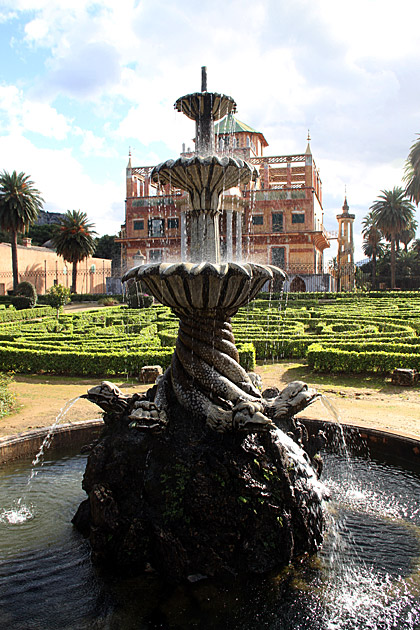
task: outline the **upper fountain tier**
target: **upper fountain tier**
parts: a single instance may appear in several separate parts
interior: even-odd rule
[[[207,92],[207,72],[206,67],[202,67],[202,77],[201,92],[199,92],[181,97],[175,102],[174,108],[196,122],[196,132],[195,145],[197,154],[203,156],[214,153],[214,121],[224,117],[225,115],[236,112],[236,103],[232,97],[222,94]]]
[[[155,167],[151,174],[152,182],[159,184],[168,184],[189,192],[192,208],[190,224],[190,260],[195,263],[203,262],[220,263],[219,206],[222,192],[231,188],[242,186],[257,178],[258,174],[256,168],[240,159],[229,157],[221,157],[214,153],[214,121],[236,111],[236,103],[230,96],[207,92],[207,81],[206,68],[202,67],[202,93],[189,94],[178,99],[175,104],[175,108],[196,122],[195,156],[191,158],[180,158],[176,160],[169,160]]]

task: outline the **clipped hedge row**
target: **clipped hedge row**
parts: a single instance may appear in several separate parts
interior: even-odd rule
[[[366,299],[378,299],[382,298],[394,299],[420,297],[420,290],[406,291],[397,291],[387,290],[385,291],[367,291],[350,293],[346,292],[321,292],[289,293],[287,294],[275,292],[260,292],[259,298],[271,301],[281,299],[285,294],[290,302],[300,302],[314,300],[336,300],[345,299],[349,300]]]
[[[49,305],[44,307],[37,307],[26,309],[18,310],[8,309],[4,309],[0,310],[0,323],[7,322],[15,322],[24,321],[36,319],[42,317],[47,317],[52,315],[55,311]]]
[[[398,368],[405,368],[420,370],[420,353],[410,353],[378,351],[374,352],[363,351],[361,352],[339,349],[330,347],[326,349],[319,344],[314,344],[308,348],[307,356],[308,364],[313,370],[322,372],[333,373],[365,373],[370,372],[387,374]]]
[[[164,348],[145,351],[125,351],[104,353],[100,352],[81,352],[76,350],[72,351],[42,350],[17,348],[13,349],[1,347],[0,352],[0,370],[7,371],[13,371],[17,373],[47,373],[67,375],[90,376],[127,375],[137,375],[141,367],[158,364],[165,368],[169,366],[173,350]]]
[[[55,349],[15,348],[0,347],[0,371],[12,371],[18,373],[45,373],[84,376],[99,376],[122,375],[137,376],[141,368],[147,365],[161,365],[165,370],[170,364],[174,348],[150,348],[146,350],[111,352],[91,352],[75,350],[60,351]],[[252,344],[247,343],[237,347],[241,364],[247,371],[255,368],[255,350]]]
[[[376,355],[381,352],[406,357],[415,355],[419,346],[420,316],[420,293],[417,297],[392,299],[386,298],[371,300],[360,297],[353,298],[343,297],[325,305],[317,304],[305,305],[295,303],[285,309],[284,304],[275,304],[273,300],[258,299],[239,311],[232,321],[237,346],[241,348],[241,361],[252,369],[256,359],[304,358],[316,342],[323,353],[352,352]],[[4,352],[17,352],[21,358],[25,352],[49,353],[59,367],[43,367],[41,363],[27,359],[24,367],[16,358],[9,364],[4,358],[3,369],[34,371],[58,370],[57,373],[74,373],[87,374],[86,370],[95,370],[92,375],[115,373],[131,374],[136,372],[139,363],[133,363],[135,357],[144,365],[143,358],[148,356],[147,362],[166,364],[158,356],[171,356],[177,335],[178,320],[167,307],[156,305],[147,309],[138,310],[120,306],[80,313],[61,315],[57,321],[48,308],[48,315],[35,321],[24,320],[0,323],[0,335]],[[66,355],[76,355],[70,371]],[[90,357],[101,357],[95,369]],[[346,371],[353,371],[348,360]],[[23,311],[13,313],[20,317]],[[111,357],[107,368],[107,357]]]

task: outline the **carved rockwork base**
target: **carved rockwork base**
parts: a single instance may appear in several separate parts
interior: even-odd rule
[[[258,574],[287,565],[294,559],[315,552],[321,544],[324,521],[322,502],[323,489],[307,455],[288,435],[273,425],[267,431],[218,433],[211,429],[201,415],[192,416],[181,407],[173,393],[167,392],[171,413],[165,421],[150,412],[156,387],[148,392],[149,401],[139,396],[124,401],[125,410],[110,400],[116,392],[110,391],[103,435],[93,448],[88,461],[82,485],[89,497],[81,504],[73,522],[90,540],[93,562],[116,568],[157,571],[167,580],[178,581],[198,576]],[[147,406],[147,413],[133,420]],[[297,429],[289,418],[288,428]]]

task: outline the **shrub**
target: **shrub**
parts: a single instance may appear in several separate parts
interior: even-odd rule
[[[32,308],[36,305],[37,301],[37,293],[34,285],[30,282],[26,281],[21,281],[18,285],[14,295],[16,296],[20,296],[28,298],[29,302],[29,306],[20,308]],[[14,303],[13,298],[11,303]]]
[[[20,310],[33,308],[33,303],[30,297],[25,296],[21,295],[15,295],[11,297],[12,305],[16,310]]]
[[[127,299],[128,307],[131,309],[141,309],[150,307],[153,303],[153,297],[139,291],[139,282],[133,281],[128,284]]]
[[[8,387],[12,381],[11,377],[5,374],[0,373],[0,418],[1,418],[7,415],[13,410],[15,402],[15,398],[13,394],[8,390]]]
[[[70,301],[70,289],[59,284],[50,288],[47,295],[47,300],[51,307],[55,308],[57,312],[57,317],[58,319],[59,312],[62,307]]]

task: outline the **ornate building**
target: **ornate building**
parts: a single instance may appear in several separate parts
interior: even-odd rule
[[[220,219],[221,259],[275,264],[286,270],[290,277],[285,290],[332,290],[332,277],[324,272],[324,250],[330,246],[329,237],[323,225],[322,192],[321,180],[312,155],[309,139],[305,153],[294,155],[264,156],[264,150],[268,145],[264,135],[238,120],[231,113],[215,124],[215,147],[220,156],[232,155],[246,160],[258,168],[259,176],[256,182],[226,191],[222,199]],[[150,176],[153,166],[133,166],[130,155],[126,171],[126,213],[119,240],[122,246],[122,267],[127,269],[139,263],[188,259],[188,238],[189,202],[187,194],[170,186],[151,185]],[[194,154],[184,146],[181,156],[189,157]]]

